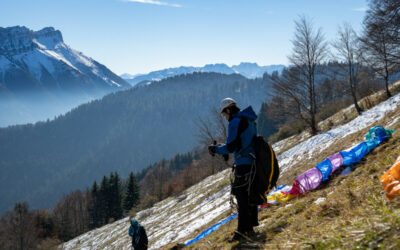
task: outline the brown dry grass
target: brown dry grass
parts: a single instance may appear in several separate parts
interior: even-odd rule
[[[378,146],[356,165],[356,169],[350,174],[346,176],[339,176],[340,169],[317,189],[283,204],[267,208],[259,213],[260,226],[256,228],[257,236],[246,242],[236,242],[232,244],[227,242],[237,225],[237,220],[228,223],[204,239],[188,248],[193,249],[304,249],[349,248],[400,249],[400,197],[391,202],[386,201],[384,193],[379,180],[380,176],[389,168],[400,154],[400,121],[389,127],[398,130],[390,140]],[[278,182],[284,184],[291,184],[296,176],[313,167],[328,156],[332,154],[348,148],[352,145],[363,140],[370,127],[346,137],[322,151],[311,160],[305,160],[293,166]],[[372,126],[389,124],[395,118],[400,116],[400,107]],[[319,204],[314,203],[317,199],[322,197],[326,199]],[[207,225],[204,229],[219,221],[217,220]],[[195,233],[189,237],[195,237]]]
[[[236,227],[236,221],[227,224],[206,238],[189,248],[194,249],[281,249],[314,248],[318,249],[335,248],[400,248],[400,198],[390,202],[386,201],[383,190],[379,182],[379,178],[391,165],[400,153],[400,135],[395,135],[392,139],[377,148],[364,159],[351,174],[344,176],[335,176],[319,188],[284,204],[267,208],[260,212],[259,216],[260,226],[256,228],[257,236],[252,238],[252,242],[238,242],[231,244],[226,241]],[[319,204],[313,203],[321,196],[327,199]]]

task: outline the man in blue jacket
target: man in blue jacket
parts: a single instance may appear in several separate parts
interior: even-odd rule
[[[147,250],[148,246],[148,240],[146,232],[143,226],[140,225],[136,219],[130,218],[131,222],[131,225],[129,229],[129,236],[133,237],[132,238],[132,248],[135,250]]]
[[[255,121],[257,117],[251,106],[250,106],[242,111],[238,108],[236,101],[231,98],[226,98],[221,101],[220,110],[221,113],[229,123],[228,130],[228,136],[226,144],[220,146],[210,145],[208,148],[210,155],[218,154],[225,155],[230,153],[234,153],[235,160],[234,169],[235,178],[232,187],[232,192],[236,198],[238,206],[238,227],[233,236],[229,241],[232,242],[240,239],[245,236],[254,235],[253,227],[258,225],[258,214],[257,206],[249,204],[249,184],[252,166],[255,154],[253,144],[252,146],[253,139],[257,134]]]

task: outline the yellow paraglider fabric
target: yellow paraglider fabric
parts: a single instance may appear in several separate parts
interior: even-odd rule
[[[380,182],[381,182],[384,189],[385,190],[387,199],[390,200],[394,199],[395,197],[400,195],[400,156],[399,156],[396,161],[390,169],[380,178]]]
[[[291,199],[297,196],[289,193],[277,192],[272,195],[267,197],[268,203],[269,203],[273,204],[286,202]]]

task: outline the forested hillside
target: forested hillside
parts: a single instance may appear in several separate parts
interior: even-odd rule
[[[177,153],[191,151],[198,141],[195,135],[197,132],[196,121],[203,119],[211,114],[211,109],[217,107],[221,99],[227,96],[235,98],[242,107],[252,104],[255,110],[259,110],[262,102],[266,100],[269,83],[269,78],[249,80],[239,75],[226,75],[215,73],[195,73],[190,75],[182,75],[160,81],[145,87],[132,89],[108,95],[102,99],[82,105],[68,113],[48,122],[42,122],[32,125],[14,126],[0,130],[0,194],[3,198],[0,210],[10,209],[16,201],[28,201],[33,208],[49,207],[63,194],[79,188],[84,188],[112,171],[118,171],[124,179],[131,171],[136,172],[149,165],[164,158],[169,158]]]

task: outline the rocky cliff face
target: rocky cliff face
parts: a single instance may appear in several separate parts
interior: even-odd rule
[[[56,30],[52,27],[47,27],[39,31],[35,32],[25,27],[15,26],[17,27],[1,28],[0,26],[0,49],[1,53],[6,55],[11,56],[30,51],[36,48],[40,48],[38,43],[47,45],[47,49],[54,49],[55,45],[63,42],[62,35],[60,31]]]
[[[91,91],[111,91],[124,88],[129,87],[129,84],[109,70],[105,66],[75,50],[64,43],[61,32],[51,27],[48,27],[38,31],[33,31],[25,27],[15,26],[17,27],[0,28],[0,81],[4,86],[13,91],[47,89],[70,90],[83,91],[91,96]]]

